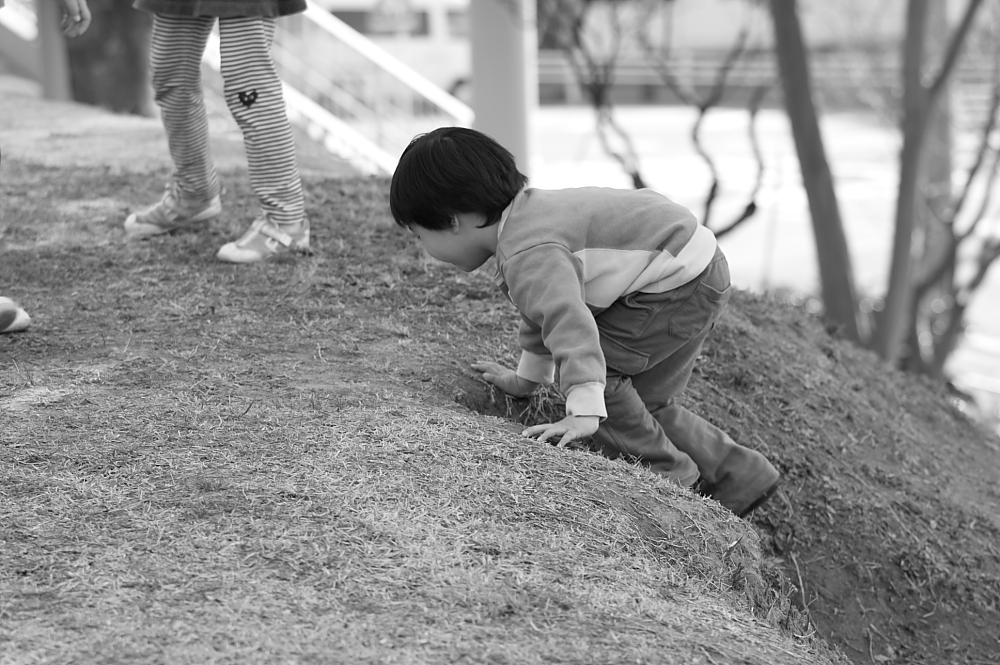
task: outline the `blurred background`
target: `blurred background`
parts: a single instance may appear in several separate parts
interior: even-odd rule
[[[946,383],[966,410],[1000,432],[1000,269],[1000,215],[995,198],[1000,146],[996,122],[1000,100],[1000,0],[540,0],[311,0],[307,13],[281,19],[273,52],[283,78],[290,117],[317,145],[351,162],[360,173],[391,175],[397,156],[415,134],[443,125],[475,126],[509,146],[535,186],[549,188],[581,186],[650,187],[691,208],[720,237],[738,287],[768,293],[824,319],[828,327],[902,369]],[[115,113],[155,115],[146,67],[150,16],[131,8],[131,0],[90,0],[94,21],[88,33],[69,42],[60,36],[57,4],[48,0],[9,0],[0,13],[0,75],[28,82],[38,96],[101,106]],[[204,72],[214,129],[239,131],[224,112],[216,37],[205,53]]]

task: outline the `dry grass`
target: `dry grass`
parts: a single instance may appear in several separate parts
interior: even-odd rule
[[[252,216],[245,184],[227,181],[229,217],[207,231],[124,246],[117,238],[124,208],[158,197],[160,181],[146,177],[5,163],[0,205],[4,251],[0,277],[36,320],[32,331],[0,340],[0,663],[706,663],[829,663],[846,661],[813,635],[806,618],[793,607],[794,588],[762,554],[758,532],[712,503],[672,487],[639,468],[577,450],[562,450],[521,438],[508,420],[473,413],[454,401],[490,398],[467,364],[482,356],[509,357],[512,312],[482,275],[459,275],[430,263],[385,217],[385,182],[375,180],[311,181],[309,205],[319,246],[314,257],[239,268],[218,264],[211,254]],[[536,418],[557,396],[547,395],[521,415]],[[101,201],[100,215],[82,202]]]
[[[30,310],[36,324],[28,334],[0,336],[0,663],[365,662],[799,663],[844,662],[818,635],[856,663],[992,665],[1000,661],[1000,476],[1000,442],[965,419],[936,385],[885,369],[872,356],[828,335],[815,321],[778,301],[737,293],[707,346],[684,400],[746,444],[765,451],[784,473],[784,494],[745,523],[639,469],[580,450],[555,449],[521,438],[516,420],[531,422],[561,409],[558,393],[514,401],[486,388],[468,368],[475,359],[514,359],[514,313],[485,276],[460,274],[427,259],[387,217],[384,180],[307,181],[317,254],[239,268],[214,261],[214,249],[237,234],[253,214],[242,179],[227,175],[226,218],[201,232],[124,245],[119,225],[128,207],[157,198],[163,177],[5,163],[0,184],[0,282]]]
[[[76,436],[74,426],[50,431],[47,441],[21,447],[6,467],[8,599],[3,615],[8,650],[19,662],[103,662],[253,662],[312,661],[377,662],[519,662],[711,662],[713,654],[745,657],[748,662],[804,662],[809,644],[773,628],[754,606],[770,602],[773,626],[787,620],[787,601],[762,581],[757,534],[697,497],[660,485],[634,468],[518,440],[496,422],[425,406],[408,395],[382,391],[370,405],[310,413],[308,402],[263,406],[236,416],[222,401],[196,400],[175,406],[146,401],[146,415],[123,422],[122,414],[136,411],[131,398],[108,399],[95,408],[84,395],[65,397],[48,410],[87,413],[89,436]]]

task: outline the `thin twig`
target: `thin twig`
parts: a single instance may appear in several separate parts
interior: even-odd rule
[[[807,610],[805,587],[797,560],[794,553],[790,553],[790,556],[796,571],[798,580],[801,599],[803,610]]]

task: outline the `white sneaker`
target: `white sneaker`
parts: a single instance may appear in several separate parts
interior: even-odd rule
[[[291,251],[308,253],[309,249],[310,234],[308,220],[297,224],[275,224],[262,212],[254,221],[246,233],[237,240],[226,244],[217,252],[217,259],[233,263],[249,263],[262,261],[276,254]]]
[[[208,199],[184,200],[175,180],[168,185],[161,201],[141,211],[129,215],[124,224],[127,239],[135,239],[163,234],[215,218],[221,213],[221,199],[218,194]]]
[[[16,302],[9,298],[5,297],[0,297],[0,333],[6,333],[23,331],[30,326],[30,317]]]

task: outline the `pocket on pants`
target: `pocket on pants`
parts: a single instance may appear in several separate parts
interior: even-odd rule
[[[645,370],[649,363],[649,355],[628,346],[604,334],[600,334],[600,342],[606,365],[609,370],[627,376],[633,376]]]
[[[642,293],[631,293],[620,298],[595,318],[602,333],[619,340],[632,340],[641,334],[648,326],[656,311],[654,307],[642,301]]]
[[[668,330],[669,334],[676,339],[685,340],[692,338],[714,325],[718,319],[731,294],[728,266],[723,260],[714,262],[702,277],[695,289],[687,299],[677,310],[671,318]]]

